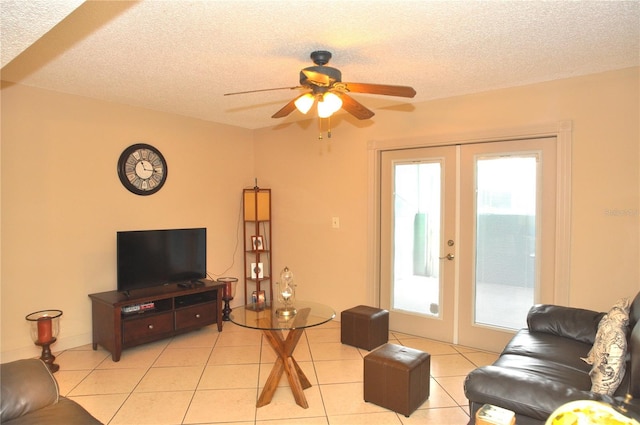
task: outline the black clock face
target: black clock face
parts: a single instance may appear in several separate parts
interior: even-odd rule
[[[158,191],[165,184],[167,177],[167,165],[165,159],[157,149],[150,145],[141,143],[132,145],[123,151],[118,162],[118,173],[121,183],[131,192],[138,195],[150,195]]]

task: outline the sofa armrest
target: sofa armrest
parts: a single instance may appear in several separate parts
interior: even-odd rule
[[[589,310],[571,307],[553,305],[541,304],[532,306],[527,317],[527,322],[529,331],[536,332],[542,332],[573,339],[582,342],[590,344],[594,343],[599,323],[605,313]]]
[[[60,396],[58,403],[39,409],[28,414],[14,419],[6,423],[6,425],[41,425],[45,424],[50,425],[101,425],[103,424],[94,417],[80,405],[76,402],[70,399]]]
[[[0,423],[2,423],[58,402],[59,392],[57,383],[45,363],[38,359],[24,359],[0,365],[0,382],[1,386],[0,403]]]
[[[597,400],[613,402],[611,397],[576,388],[547,378],[538,374],[533,374],[526,371],[509,369],[497,366],[490,365],[474,369],[466,378],[464,384],[465,395],[470,402],[474,402],[478,405],[490,404],[511,410],[517,414],[541,421],[545,421],[552,412],[560,406],[568,402],[578,400]]]

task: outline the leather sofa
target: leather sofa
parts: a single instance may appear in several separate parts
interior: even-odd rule
[[[99,421],[77,403],[67,398],[60,396],[57,382],[43,361],[37,359],[24,359],[0,365],[0,422],[4,425],[29,425],[33,424],[72,425],[102,425]]]
[[[619,403],[617,399],[629,394],[635,399],[640,398],[640,292],[631,303],[628,323],[626,373],[613,398],[591,392],[590,365],[583,361],[594,343],[599,323],[605,313],[569,307],[549,305],[536,305],[529,310],[526,329],[519,330],[493,364],[475,369],[465,378],[464,391],[469,402],[470,425],[475,424],[475,414],[485,403],[515,411],[517,425],[543,425],[548,417],[560,406],[575,400],[598,400],[615,405]]]

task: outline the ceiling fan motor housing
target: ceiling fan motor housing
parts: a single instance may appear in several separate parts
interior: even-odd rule
[[[341,82],[341,71],[335,68],[326,66],[312,66],[303,69],[300,73],[300,84],[305,86],[310,84],[319,85],[324,85],[323,82],[311,80],[305,75],[305,71],[312,73],[322,74],[328,77],[330,81],[329,85],[334,82]]]

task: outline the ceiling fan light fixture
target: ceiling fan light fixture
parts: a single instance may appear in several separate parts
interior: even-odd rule
[[[322,97],[318,103],[318,116],[321,118],[326,118],[330,117],[333,113],[337,112],[342,106],[342,100],[337,94],[330,92],[326,92]]]
[[[314,96],[310,93],[306,93],[298,98],[294,103],[296,107],[301,113],[306,114],[311,108],[312,107],[315,100]]]

